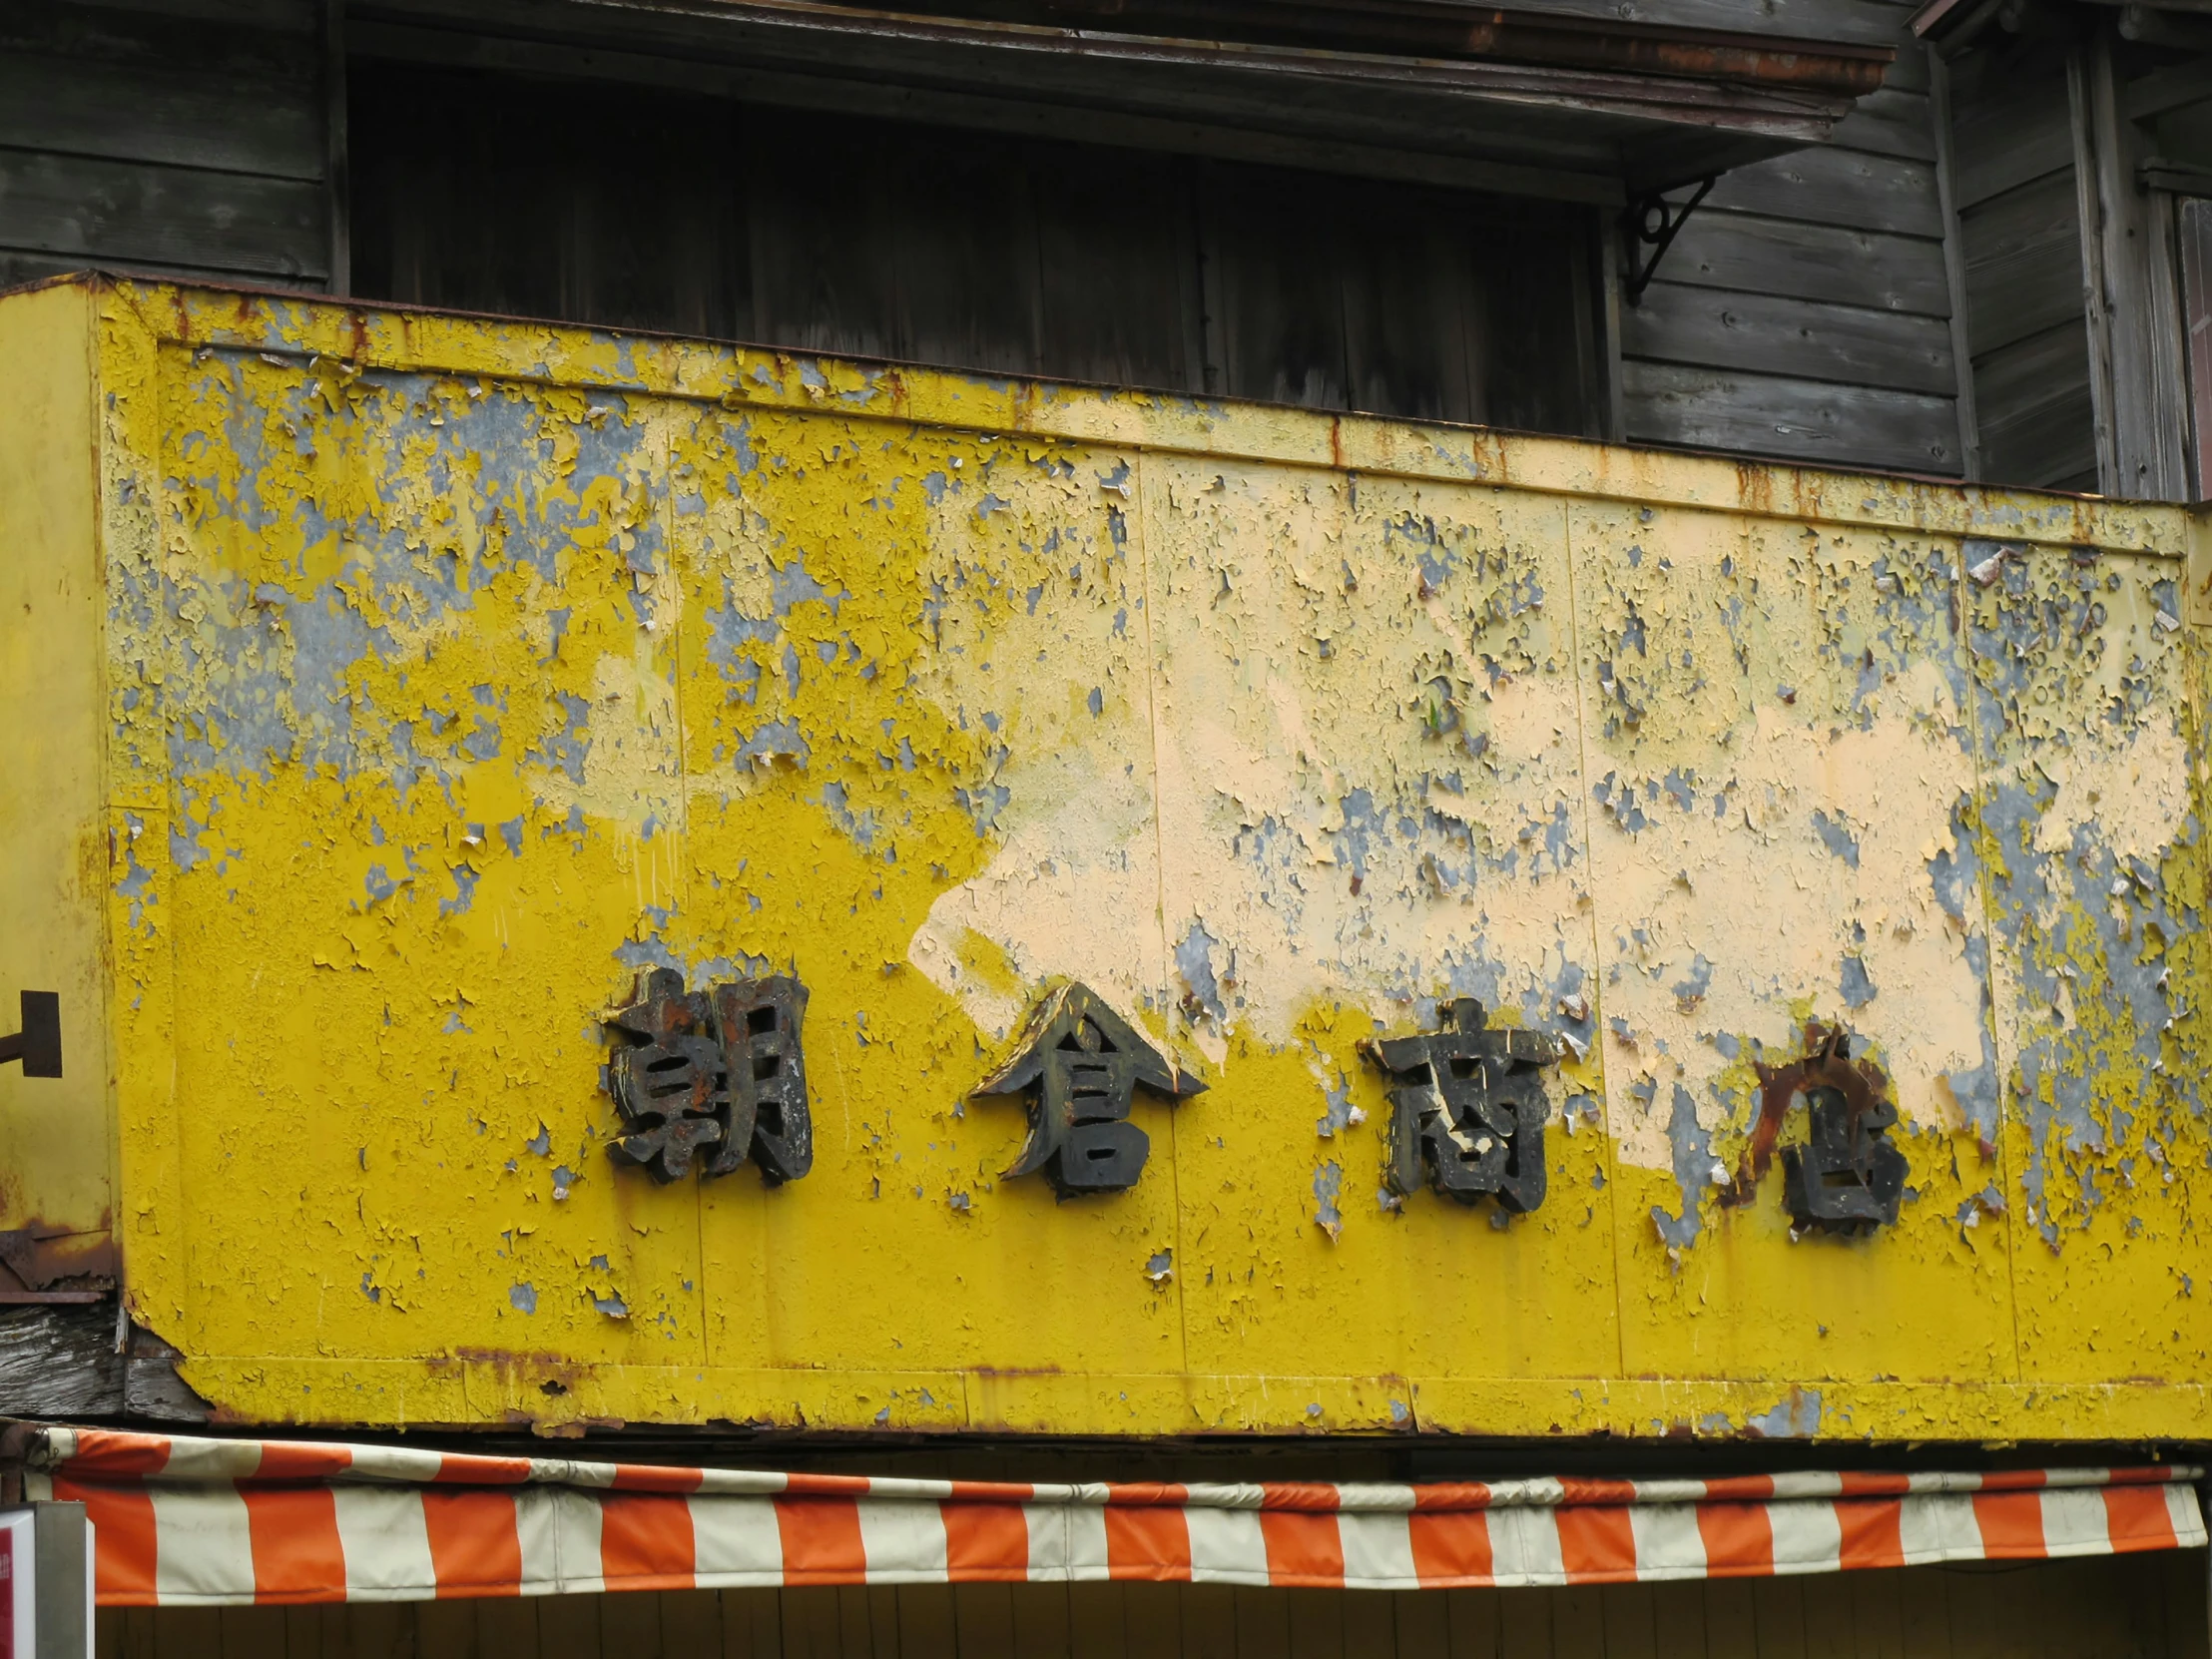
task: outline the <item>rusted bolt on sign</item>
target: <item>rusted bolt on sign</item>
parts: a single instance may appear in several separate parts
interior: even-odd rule
[[[1548,1112],[1542,1073],[1563,1058],[1559,1039],[1538,1031],[1489,1027],[1482,1003],[1461,997],[1440,1008],[1442,1030],[1361,1043],[1362,1052],[1392,1075],[1390,1154],[1384,1177],[1393,1192],[1410,1196],[1425,1180],[1440,1193],[1468,1206],[1489,1195],[1508,1212],[1526,1213],[1540,1206],[1547,1186],[1542,1135]]]
[[[663,967],[640,974],[633,1003],[604,1020],[622,1041],[607,1067],[607,1085],[623,1120],[623,1135],[608,1148],[615,1160],[640,1165],[663,1184],[683,1178],[696,1160],[705,1178],[726,1174],[751,1160],[771,1185],[798,1179],[811,1170],[814,1146],[801,1040],[807,993],[797,979],[786,975],[730,980],[687,993],[681,973]]]

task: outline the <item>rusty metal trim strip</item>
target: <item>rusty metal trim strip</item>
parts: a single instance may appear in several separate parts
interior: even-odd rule
[[[623,390],[736,407],[813,409],[827,393],[849,418],[1014,433],[1158,453],[1258,461],[1425,481],[1488,484],[1543,494],[2014,544],[2099,549],[2178,561],[2188,556],[2193,518],[2186,507],[1968,484],[1914,474],[1842,471],[1669,450],[1655,467],[1647,450],[1589,440],[1037,379],[996,377],[937,367],[426,307],[362,306],[244,283],[171,283],[101,272],[56,280],[100,282],[161,343],[342,360],[346,366],[502,380],[562,389]],[[511,346],[489,332],[433,324],[524,323]]]

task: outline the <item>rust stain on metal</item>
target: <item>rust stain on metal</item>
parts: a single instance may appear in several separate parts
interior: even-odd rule
[[[1758,1079],[1758,1111],[1732,1181],[1718,1193],[1721,1206],[1733,1208],[1750,1203],[1771,1166],[1791,1104],[1813,1087],[1832,1087],[1844,1096],[1851,1116],[1856,1122],[1890,1094],[1891,1082],[1882,1068],[1869,1058],[1848,1058],[1849,1034],[1840,1026],[1811,1020],[1804,1029],[1804,1055],[1786,1063],[1753,1062]]]

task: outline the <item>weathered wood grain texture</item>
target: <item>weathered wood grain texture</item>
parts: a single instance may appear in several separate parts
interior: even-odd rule
[[[0,0],[0,146],[146,161],[302,179],[319,178],[322,166],[321,113],[302,93],[315,76],[314,41],[299,34],[41,0]]]
[[[1635,357],[1722,368],[1756,364],[1763,372],[1949,396],[1954,394],[1955,374],[1947,321],[1939,316],[1910,316],[1862,306],[1827,304],[1795,297],[1736,292],[1655,281],[1639,306],[1624,313],[1624,351]]]
[[[1765,0],[1754,6],[1738,0],[1525,0],[1522,10],[1732,32],[1751,32],[1861,44],[1890,44],[1899,26],[1899,8],[1882,0]]]
[[[1959,206],[1962,213],[2004,193],[2054,173],[2070,171],[2074,159],[2063,73],[2045,73],[2038,69],[2016,81],[2000,76],[1961,76],[1954,108],[1954,139],[1957,149]]]
[[[33,1417],[107,1416],[120,1414],[123,1401],[124,1357],[118,1352],[116,1315],[112,1304],[86,1306],[12,1307],[0,1311],[0,1414]]]
[[[1993,482],[2095,490],[2098,478],[2085,320],[2079,315],[1975,359],[1974,370],[1985,476]]]
[[[537,82],[467,80],[448,70],[379,63],[356,67],[350,110],[357,293],[399,301],[744,337],[782,346],[1382,413],[1596,435],[1599,347],[1591,255],[1594,209],[1068,143],[1008,145],[979,133],[821,115],[624,87],[599,89],[596,125],[569,133],[545,130],[546,91]],[[660,180],[684,180],[685,202],[666,199]],[[525,148],[510,142],[523,127],[544,135]]]
[[[1837,467],[1859,466],[1940,474],[1957,471],[1955,421],[1950,398],[1889,389],[1631,359],[1625,367],[1629,403],[1637,418],[1636,433],[1650,441],[1693,447],[1784,456]]]
[[[96,1621],[98,1659],[1969,1659],[1979,1655],[2064,1654],[2070,1659],[2194,1659],[2205,1643],[2201,1550],[1966,1569],[1863,1571],[1813,1579],[1590,1586],[1561,1590],[1350,1592],[1175,1584],[974,1585],[966,1620],[954,1585],[910,1585],[848,1593],[830,1588],[678,1591],[484,1601],[188,1609],[102,1609]]]
[[[317,278],[325,275],[323,205],[319,185],[248,175],[21,151],[0,151],[0,248],[94,263],[111,257],[161,269],[187,268],[281,278]]]
[[[2053,46],[2002,40],[1988,49],[1965,54],[1952,67],[1952,136],[1959,243],[1982,478],[1998,484],[2096,488],[2098,474],[2075,144],[2063,56]]]
[[[1700,209],[1660,268],[1663,281],[1939,317],[1947,314],[1948,294],[1940,261],[1931,262],[1925,242],[1806,221],[1720,213],[1706,214]]]
[[[117,1310],[112,1302],[87,1305],[20,1305],[0,1308],[0,1415],[62,1419],[132,1417],[169,1421],[206,1421],[208,1407],[176,1377],[176,1351],[135,1327],[126,1328],[126,1344],[119,1348]]]
[[[309,0],[171,0],[159,4],[90,5],[71,0],[0,0],[0,264],[12,276],[43,265],[97,265],[322,285],[328,272],[330,237],[316,6]]]
[[[1807,6],[1793,13],[1798,25],[1828,29],[1832,38],[1876,38],[1898,45],[1901,57],[1884,85],[1839,126],[1835,144],[1744,167],[1723,177],[1683,230],[1641,302],[1621,315],[1626,434],[1631,440],[1739,449],[1835,464],[1951,472],[1963,466],[1954,405],[1959,371],[1948,324],[1951,305],[1926,65],[1901,6]],[[1742,407],[1705,406],[1708,399],[1740,397]],[[1760,26],[1785,27],[1771,11]]]
[[[1862,99],[1835,130],[1834,143],[1840,149],[1888,155],[1905,159],[1934,162],[1935,144],[1929,122],[1926,92],[1903,89],[1893,79],[1878,91]]]
[[[2079,224],[2073,175],[2069,167],[2016,187],[1961,214],[1960,232],[1968,286],[1969,346],[1977,360],[1989,352],[2082,313]]]
[[[1813,219],[1823,223],[1937,240],[1941,229],[1932,166],[1918,160],[1826,147],[1801,151],[1725,174],[1707,201],[1717,209],[1763,214],[1772,217]]]

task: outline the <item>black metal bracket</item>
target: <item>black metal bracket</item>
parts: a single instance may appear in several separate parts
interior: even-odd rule
[[[58,992],[24,990],[20,993],[21,1029],[16,1033],[0,1037],[0,1063],[20,1062],[25,1077],[60,1078],[63,1074]]]
[[[1705,178],[1692,196],[1678,207],[1656,191],[1632,198],[1623,213],[1623,230],[1628,249],[1628,270],[1624,275],[1624,298],[1631,307],[1637,305],[1680,229],[1717,183],[1717,175]],[[1639,255],[1642,249],[1650,249],[1648,259]]]

